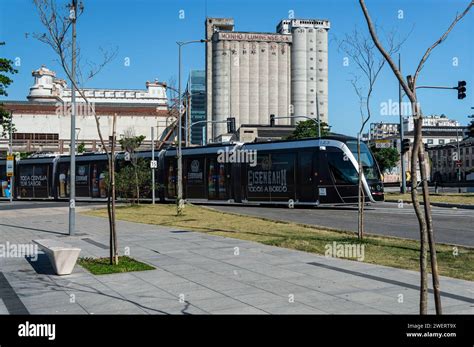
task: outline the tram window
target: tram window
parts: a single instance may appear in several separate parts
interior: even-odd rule
[[[76,170],[76,178],[75,176],[76,184],[76,196],[81,197],[88,197],[90,196],[90,192],[89,169],[89,164],[77,163]]]
[[[311,184],[312,178],[312,174],[313,170],[312,161],[313,153],[311,152],[301,152],[299,155],[299,165],[298,169],[300,173],[301,184]]]
[[[341,152],[328,152],[328,164],[331,171],[334,177],[336,184],[357,184],[358,180],[358,175],[356,170],[351,161],[348,160],[344,160],[344,154]]]
[[[167,163],[166,172],[166,187],[167,197],[170,198],[175,198],[176,196],[176,177],[177,179],[176,172],[177,174],[176,162],[174,159],[170,159]]]
[[[364,176],[365,174],[366,179],[378,179],[378,171],[377,166],[369,149],[365,143],[361,142],[361,148],[360,146],[361,156],[361,160],[363,168]],[[347,145],[357,160],[358,160],[357,141],[347,141]]]
[[[204,158],[186,158],[186,176],[186,198],[202,198],[204,195],[205,186],[204,165]]]
[[[41,197],[47,198],[49,195],[49,164],[28,165],[22,166],[19,173],[20,177],[19,188],[21,197],[32,197],[36,198]]]

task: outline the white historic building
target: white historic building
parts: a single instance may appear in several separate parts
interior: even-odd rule
[[[87,88],[81,89],[90,104],[89,108],[80,94],[76,91],[77,110],[76,115],[76,136],[78,144],[84,143],[85,147],[94,150],[100,149],[99,140],[94,114],[99,116],[103,137],[108,141],[112,131],[112,119],[116,115],[116,132],[118,136],[131,132],[137,135],[146,135],[146,140],[150,140],[151,127],[155,127],[155,134],[161,134],[166,127],[169,114],[166,87],[160,82],[146,82],[146,89],[95,89]],[[13,122],[16,130],[13,135],[13,139],[19,150],[51,150],[55,147],[61,152],[69,150],[68,144],[70,140],[71,102],[72,90],[68,88],[65,80],[56,77],[56,73],[43,66],[37,70],[33,71],[34,83],[30,90],[26,101],[5,101],[3,107],[13,114]],[[3,140],[0,144],[2,148],[6,145]]]

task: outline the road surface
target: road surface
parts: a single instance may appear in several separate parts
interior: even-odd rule
[[[268,218],[274,220],[288,221],[352,231],[357,232],[357,207],[337,208],[320,207],[316,208],[300,208],[290,209],[285,207],[231,206],[218,205],[212,207],[218,210]],[[369,233],[415,239],[419,239],[418,221],[411,205],[405,204],[400,209],[397,203],[388,203],[384,202],[366,207],[365,212],[365,231]],[[469,246],[474,247],[474,210],[432,207],[435,236],[437,242]]]

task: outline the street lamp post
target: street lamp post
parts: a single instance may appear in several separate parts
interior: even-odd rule
[[[458,193],[461,193],[461,165],[459,164],[461,160],[460,153],[460,145],[459,141],[458,132],[459,128],[457,126],[456,128],[456,137],[457,149],[457,153],[458,163],[455,164],[459,167],[457,167],[458,189]]]
[[[75,132],[76,128],[75,124],[76,118],[76,103],[75,96],[76,92],[75,87],[76,49],[76,30],[77,8],[77,0],[72,0],[72,9],[70,17],[72,24],[72,60],[71,75],[72,83],[71,90],[71,101],[72,105],[71,118],[71,131],[70,135],[71,139],[70,150],[70,187],[69,210],[69,235],[73,235],[75,232],[75,188],[76,164],[75,166],[76,144]]]
[[[177,197],[176,201],[177,205],[177,213],[178,215],[182,214],[182,209],[184,205],[182,201],[183,192],[182,181],[182,103],[181,82],[182,60],[182,46],[193,43],[203,43],[208,41],[201,38],[201,40],[195,40],[182,42],[180,41],[176,42],[179,48],[179,58],[178,89],[178,140],[177,163],[178,168],[177,171]]]
[[[152,173],[152,203],[154,206],[155,202],[155,168],[152,164],[152,170],[151,175]],[[152,126],[151,129],[151,136],[152,156],[152,163],[156,162],[155,161],[155,151],[154,132],[154,126]]]
[[[402,88],[400,82],[399,85],[399,125],[400,129],[399,133],[400,137],[400,157],[401,179],[401,193],[404,194],[406,193],[406,185],[405,162],[404,158],[405,156],[402,150],[401,150],[404,138],[403,120],[402,111]],[[400,53],[399,55],[399,62],[398,60],[399,67],[399,71],[401,71],[401,62]]]

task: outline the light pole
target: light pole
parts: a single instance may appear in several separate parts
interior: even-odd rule
[[[176,201],[177,205],[177,214],[181,216],[184,205],[182,201],[183,192],[182,181],[182,122],[182,103],[181,99],[182,95],[181,90],[181,82],[182,60],[182,53],[181,55],[182,47],[185,45],[193,43],[202,43],[207,42],[207,40],[201,39],[202,40],[183,41],[185,42],[180,41],[176,42],[179,48],[179,63],[178,86],[178,140],[177,163],[178,168],[177,171],[177,197]]]
[[[72,23],[72,50],[71,85],[71,101],[72,105],[71,116],[71,130],[70,135],[71,139],[70,152],[70,187],[69,210],[69,235],[73,235],[75,232],[75,185],[76,167],[75,163],[76,145],[75,132],[76,128],[75,123],[76,112],[75,87],[76,49],[76,29],[77,7],[77,0],[72,0],[70,19]]]
[[[151,166],[152,172],[151,171],[152,177],[152,203],[154,206],[155,202],[155,165],[154,167],[155,160],[155,151],[154,132],[154,126],[152,126],[151,129],[151,136],[152,156],[152,162]]]
[[[457,150],[457,154],[458,162],[456,163],[457,167],[458,189],[458,193],[461,193],[461,165],[463,165],[459,163],[462,163],[460,155],[460,145],[459,141],[458,132],[459,129],[456,125],[456,136]]]
[[[402,150],[402,146],[404,138],[403,120],[402,111],[402,88],[400,82],[399,85],[399,123],[400,129],[399,133],[400,137],[400,153],[401,175],[401,193],[404,194],[406,193],[406,184],[405,163],[404,158],[405,156]],[[401,63],[400,52],[399,54],[399,59],[398,63],[399,67],[399,71],[401,71]]]

